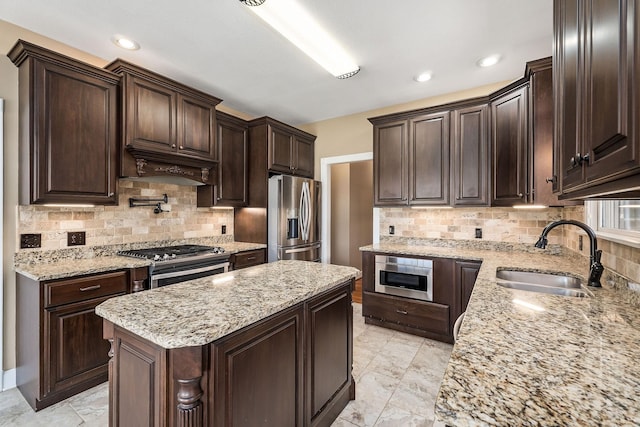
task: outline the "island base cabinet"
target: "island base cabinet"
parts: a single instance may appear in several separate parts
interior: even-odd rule
[[[351,373],[353,360],[352,333],[353,320],[351,301],[352,279],[328,291],[223,337],[207,345],[172,349],[164,349],[104,319],[104,338],[111,342],[109,369],[110,389],[110,426],[176,426],[185,427],[208,426],[231,427],[270,426],[275,427],[330,426],[349,401],[355,398],[355,384]]]

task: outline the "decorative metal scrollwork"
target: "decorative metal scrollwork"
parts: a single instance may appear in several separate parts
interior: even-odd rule
[[[157,167],[155,168],[155,172],[163,172],[172,174],[177,175],[181,175],[194,176],[194,173],[190,171],[185,170],[176,165],[171,165],[173,166],[163,167]]]

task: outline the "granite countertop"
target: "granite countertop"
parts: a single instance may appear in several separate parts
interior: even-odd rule
[[[151,261],[147,260],[115,255],[97,256],[86,258],[61,257],[57,258],[53,254],[51,262],[19,263],[15,264],[15,271],[31,279],[38,281],[52,280],[90,274],[94,274],[109,271],[149,266]],[[217,245],[224,248],[226,253],[232,254],[244,251],[266,248],[265,244],[256,243],[234,242],[225,242]]]
[[[482,265],[437,398],[435,410],[437,418],[451,426],[577,425],[586,426],[640,425],[640,406],[637,399],[640,388],[640,298],[638,293],[615,287],[603,279],[603,288],[588,288],[594,296],[586,298],[574,298],[509,289],[496,285],[496,270],[508,268],[530,271],[566,273],[585,279],[588,273],[588,259],[578,255],[550,255],[541,250],[523,252],[457,247],[438,247],[384,243],[360,248],[364,251],[482,260]],[[520,300],[544,309],[538,311],[519,305]]]
[[[279,261],[248,268],[109,299],[96,307],[96,313],[117,325],[167,349],[205,345],[253,323],[294,305],[359,275],[359,270],[350,267],[303,261]]]

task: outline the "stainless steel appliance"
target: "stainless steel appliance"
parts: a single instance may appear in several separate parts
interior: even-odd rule
[[[319,213],[320,205],[320,183],[311,179],[297,177],[286,175],[277,175],[269,178],[268,231],[268,261],[296,259],[320,262],[320,250],[321,246],[319,228],[320,217]]]
[[[149,273],[150,288],[155,288],[225,272],[229,271],[229,255],[220,247],[216,247],[196,245],[177,245],[179,246],[158,247],[143,249],[123,251],[118,252],[119,255],[148,259],[152,261]]]
[[[428,301],[433,301],[433,261],[426,259],[408,258],[393,256],[375,255],[375,291],[382,293]]]

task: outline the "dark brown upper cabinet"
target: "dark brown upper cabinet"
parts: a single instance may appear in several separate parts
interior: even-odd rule
[[[621,193],[635,197],[639,194],[637,176],[640,172],[640,141],[636,124],[639,118],[640,85],[636,84],[640,58],[637,53],[640,43],[638,36],[640,13],[636,1],[578,0],[555,0],[554,5],[554,87],[556,159],[555,166],[557,190],[562,192],[561,198],[600,196]]]
[[[267,191],[268,187],[268,179],[271,174],[286,174],[314,178],[314,152],[315,136],[291,126],[268,117],[263,117],[249,121],[249,207],[267,207],[268,197]]]
[[[527,135],[528,117],[528,83],[509,90],[493,99],[491,103],[492,157],[493,179],[492,206],[510,206],[521,203],[526,203],[529,197],[527,185],[527,155],[528,139]]]
[[[449,175],[450,171],[449,138],[449,111],[433,113],[409,119],[409,205],[448,205],[450,197]]]
[[[248,205],[248,125],[246,121],[225,113],[217,111],[217,140],[219,165],[218,170],[217,184],[213,186],[206,185],[197,187],[197,207],[222,206],[243,207]]]
[[[374,205],[378,206],[391,205],[408,205],[408,159],[409,155],[408,132],[409,125],[407,120],[401,120],[378,123],[371,119],[374,124],[373,149],[374,191]]]
[[[215,165],[218,160],[218,152],[216,144],[216,113],[215,106],[222,100],[120,59],[117,59],[104,67],[122,76],[121,89],[123,156],[121,176],[175,175],[208,184],[214,183]]]
[[[118,126],[117,101],[119,77],[111,72],[83,63],[32,44],[19,40],[8,55],[14,64],[19,67],[20,146],[19,151],[20,172],[19,187],[19,202],[24,205],[30,204],[55,203],[117,205]]]
[[[487,112],[486,99],[483,106],[478,106],[473,100],[431,108],[383,116],[369,119],[374,126],[373,150],[374,154],[374,206],[421,206],[488,205],[487,159],[488,153]]]
[[[489,206],[489,109],[486,103],[457,109],[452,111],[452,138],[451,142],[452,160],[451,164],[452,170],[452,205],[457,206]]]

